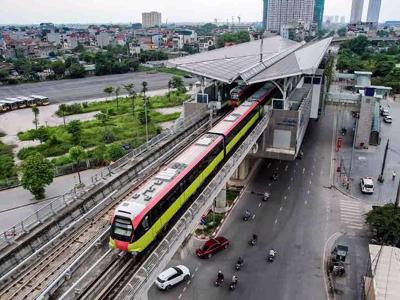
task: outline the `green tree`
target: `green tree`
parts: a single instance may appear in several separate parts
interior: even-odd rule
[[[50,137],[48,129],[44,126],[40,126],[39,128],[35,130],[34,137],[40,141],[40,143],[46,142],[49,138]]]
[[[105,125],[109,119],[109,115],[106,113],[101,112],[101,113],[96,114],[95,116],[98,121],[101,122],[101,123],[104,127]]]
[[[392,87],[393,91],[391,92],[395,93],[399,93],[400,91],[400,68],[394,68],[384,79],[384,84],[388,86]]]
[[[71,135],[71,139],[73,143],[73,144],[78,145],[80,144],[81,140],[82,133],[81,122],[78,120],[73,120],[68,124],[67,129],[68,133],[72,134]]]
[[[400,247],[400,208],[395,208],[394,204],[390,203],[380,207],[375,207],[367,213],[366,222],[373,228],[375,236],[380,243],[384,244],[388,244],[396,247]]]
[[[85,76],[86,72],[83,66],[82,66],[78,63],[73,63],[68,69],[70,73],[70,77],[73,78],[81,78]]]
[[[37,131],[39,122],[38,117],[39,113],[39,109],[35,104],[32,108],[32,112],[34,113],[34,119],[33,123],[35,124],[35,128]]]
[[[0,80],[4,80],[9,76],[9,72],[5,70],[0,70]]]
[[[131,104],[132,114],[134,117],[135,113],[135,103],[136,93],[134,89],[135,86],[134,83],[130,83],[122,86],[124,87],[124,88],[128,94],[131,99]]]
[[[64,127],[66,126],[66,122],[65,118],[67,110],[67,108],[66,104],[60,104],[58,110],[63,118]]]
[[[43,199],[45,196],[45,186],[50,184],[53,180],[54,176],[54,168],[51,162],[46,159],[39,153],[35,152],[26,158],[23,162],[21,166],[22,175],[21,182],[23,188],[28,190],[34,195],[36,199]]]
[[[106,150],[106,146],[103,144],[101,144],[95,148],[93,152],[93,156],[96,160],[98,164],[102,164],[105,158]]]
[[[119,99],[120,91],[120,87],[118,87],[120,86],[116,87],[114,91],[116,100],[117,107],[117,111],[119,107]]]
[[[172,86],[177,89],[179,90],[180,89],[185,86],[184,85],[184,84],[181,76],[173,76],[171,80],[172,80]]]
[[[114,143],[116,144],[111,144],[107,149],[106,153],[106,157],[108,160],[115,161],[124,156],[125,152],[121,145],[118,143]]]
[[[69,149],[69,157],[74,163],[78,174],[79,184],[81,187],[82,183],[81,178],[79,170],[79,164],[87,158],[87,154],[85,150],[80,146],[76,146]]]
[[[337,34],[341,37],[345,37],[347,34],[347,27],[342,27],[337,30]]]
[[[104,88],[103,92],[107,94],[108,96],[112,96],[110,95],[114,92],[114,88],[112,86],[108,86]]]
[[[64,62],[60,60],[57,60],[51,64],[51,68],[57,76],[61,76],[64,75],[66,69],[65,66]]]

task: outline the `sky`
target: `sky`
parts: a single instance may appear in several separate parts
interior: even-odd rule
[[[163,22],[214,22],[215,17],[221,22],[231,21],[232,15],[237,22],[237,16],[241,17],[242,22],[262,20],[262,0],[0,0],[0,24],[32,24],[44,22],[63,23],[120,23],[141,22],[141,13],[147,11],[161,11]],[[347,21],[349,20],[351,5],[351,0],[325,0],[325,10],[324,15],[345,16]],[[382,5],[380,17],[380,21],[400,19],[399,10],[399,0],[382,0]],[[364,20],[365,18],[369,0],[365,0],[364,7]]]

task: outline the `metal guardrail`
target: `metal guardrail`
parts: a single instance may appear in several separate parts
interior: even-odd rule
[[[206,114],[207,110],[199,112],[195,115],[183,120],[179,119],[176,123],[173,128],[164,131],[150,140],[146,143],[133,150],[123,157],[110,165],[91,177],[90,184],[84,188],[74,188],[70,191],[58,197],[29,216],[8,229],[0,233],[0,250],[11,244],[22,235],[28,233],[34,228],[42,223],[93,189],[100,184],[105,182],[107,178],[109,178],[120,171],[129,162],[133,160],[140,155],[153,148],[173,135],[184,131],[204,117]]]
[[[132,278],[128,285],[124,287],[118,298],[129,299],[147,299],[147,291],[153,283],[155,278],[164,268],[186,238],[197,226],[201,217],[212,204],[215,198],[235,171],[264,131],[268,124],[272,112],[268,110],[261,120],[232,156],[225,164],[200,195],[157,247],[142,265]]]

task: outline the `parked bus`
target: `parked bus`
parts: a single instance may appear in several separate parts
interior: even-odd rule
[[[49,104],[49,100],[48,97],[43,96],[39,95],[31,95],[30,97],[36,100],[37,101],[37,105],[47,105]]]
[[[6,99],[1,99],[0,101],[3,103],[8,105],[9,106],[9,110],[13,110],[18,109],[18,105],[15,101],[11,101]]]
[[[10,104],[6,102],[3,102],[1,99],[0,101],[0,112],[5,112],[11,110]]]
[[[21,96],[20,96],[16,98],[26,102],[26,105],[31,107],[35,105],[37,105],[37,100],[31,97]]]
[[[15,102],[18,108],[23,108],[27,107],[27,105],[26,101],[18,98],[6,98],[6,100]]]

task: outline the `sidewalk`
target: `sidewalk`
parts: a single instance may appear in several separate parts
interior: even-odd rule
[[[78,177],[77,173],[76,173],[58,177],[46,188],[46,199],[38,201],[34,199],[33,195],[28,191],[21,187],[0,191],[0,231],[7,229],[16,223],[32,214],[41,207],[48,204],[52,199],[69,191],[78,183]],[[89,169],[81,173],[82,182],[90,184],[91,176],[101,171],[101,169]]]
[[[345,175],[341,176],[337,169],[342,162],[342,173],[348,174],[350,165],[354,132],[353,131],[355,121],[350,112],[336,112],[337,116],[337,137],[341,136],[343,139],[343,145],[336,153],[334,182],[336,187],[350,196],[361,199],[371,204],[381,205],[387,203],[394,202],[396,195],[400,174],[400,120],[396,119],[396,116],[400,116],[400,103],[389,101],[390,112],[394,119],[392,124],[387,124],[381,121],[381,143],[377,146],[371,146],[367,149],[354,149],[353,159],[350,177],[350,184],[348,189],[344,179]],[[360,192],[360,177],[367,176],[374,178],[375,192],[371,195],[365,195]],[[381,170],[386,143],[388,138],[390,139],[388,152],[384,174],[384,183],[381,183],[377,180]],[[347,129],[347,133],[343,136],[340,135],[340,130],[343,126]],[[399,175],[394,182],[392,179],[392,174],[394,170]]]

